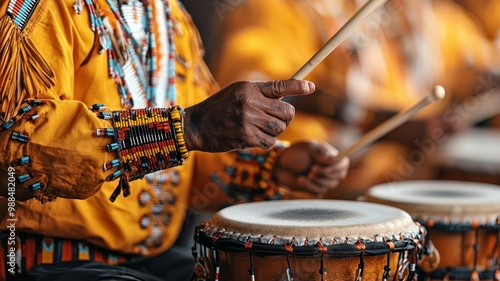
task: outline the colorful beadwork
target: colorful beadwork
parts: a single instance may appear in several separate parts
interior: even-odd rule
[[[25,114],[31,111],[33,108],[44,104],[44,102],[39,100],[25,100],[20,104],[26,104],[17,111],[17,115],[13,116],[10,120],[6,121],[1,118],[0,119],[0,132],[5,131],[13,127],[17,120],[19,120],[23,115],[28,121],[32,121],[39,117],[40,116],[36,113],[28,116],[28,115],[25,116]],[[20,137],[18,132],[16,135],[13,135],[12,138],[17,140],[22,141],[25,139],[27,140],[27,136],[21,137],[21,140],[16,138]]]
[[[184,161],[189,155],[185,144],[182,127],[182,108],[175,106],[167,109],[163,108],[149,108],[107,112],[98,112],[98,114],[104,114],[112,120],[113,128],[98,128],[95,135],[105,137],[114,137],[115,141],[105,146],[108,152],[118,152],[119,158],[103,164],[105,171],[119,166],[119,169],[107,177],[106,181],[112,181],[120,178],[119,185],[110,198],[113,202],[122,190],[124,194],[129,194],[128,182],[142,178],[147,174],[172,167],[182,165]]]
[[[168,1],[142,0],[117,1],[107,0],[85,0],[82,5],[82,0],[76,0],[74,6],[76,13],[81,14],[83,4],[89,9],[90,27],[97,35],[101,49],[101,53],[107,53],[109,74],[116,82],[123,106],[127,108],[152,106],[157,107],[172,106],[176,101],[175,72],[175,47],[173,35],[173,25],[170,5]],[[91,110],[100,111],[99,107],[92,106]],[[102,119],[107,116],[99,115]]]
[[[226,167],[225,171],[227,175],[222,175],[215,173],[211,173],[211,179],[235,201],[226,203],[230,204],[253,201],[285,199],[289,193],[289,189],[274,182],[272,178],[272,169],[277,158],[282,150],[289,146],[287,142],[278,141],[276,145],[264,154],[253,150],[246,150],[238,151],[238,157],[233,165]],[[222,180],[228,178],[228,180]]]
[[[186,159],[189,156],[188,151],[185,142],[182,128],[183,126],[182,121],[182,117],[183,111],[181,107],[177,106],[174,106],[170,108],[170,112],[172,120],[172,123],[175,131],[175,135],[177,139],[178,149],[180,153],[182,158]]]
[[[106,171],[110,169],[115,167],[119,167],[120,166],[120,162],[119,159],[115,159],[110,161],[104,164],[104,171]]]
[[[13,21],[19,29],[23,30],[30,18],[33,12],[40,1],[38,0],[13,0],[9,2],[7,10],[7,14],[11,17]]]
[[[39,116],[36,112],[30,115],[26,114],[34,109],[33,108],[43,105],[45,102],[38,100],[30,100],[22,100],[21,106],[16,115],[12,117],[9,121],[4,122],[0,124],[0,132],[12,128],[17,121],[24,119],[27,121],[32,121],[38,118]],[[49,197],[42,194],[39,191],[45,187],[45,183],[38,181],[25,187],[28,191],[37,193],[34,194],[35,198],[42,202],[42,203],[54,200],[56,197]],[[11,140],[17,141],[23,143],[27,143],[29,139],[27,135],[14,131],[11,136]],[[19,166],[23,165],[28,164],[31,160],[29,156],[24,156],[17,159],[12,160],[10,163],[11,166]],[[20,175],[16,177],[16,182],[20,184],[24,184],[33,179],[34,175],[31,173],[25,173],[27,174]],[[0,121],[4,121],[1,118]]]

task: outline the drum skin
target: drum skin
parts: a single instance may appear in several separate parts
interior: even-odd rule
[[[424,229],[415,223],[407,213],[397,208],[364,202],[336,200],[288,200],[280,201],[247,203],[226,208],[217,213],[197,231],[202,233],[215,241],[219,241],[223,238],[235,241],[246,241],[248,235],[254,237],[266,237],[258,240],[260,245],[287,245],[291,243],[299,247],[316,245],[317,241],[324,241],[324,246],[365,245],[368,250],[368,243],[392,243],[392,239],[400,241],[422,242]],[[229,250],[223,246],[212,243],[206,249],[212,277],[214,274],[215,252],[220,266],[219,280],[239,280],[250,279],[249,271],[253,267],[256,280],[288,280],[287,271],[290,267],[294,281],[323,280],[319,270],[323,267],[326,271],[325,280],[357,280],[361,258],[359,253],[363,253],[363,272],[361,280],[382,280],[389,257],[391,279],[398,273],[398,265],[402,265],[401,275],[405,276],[409,274],[407,268],[409,260],[416,262],[416,251],[399,250],[379,254],[363,250],[358,253],[329,251],[328,253],[300,254],[295,246],[291,252],[275,250],[250,252],[243,248],[237,251]],[[399,262],[400,256],[404,262]],[[244,238],[238,238],[243,234]]]
[[[490,184],[453,181],[408,181],[382,184],[372,187],[366,195],[366,201],[394,206],[405,210],[417,221],[426,227],[430,238],[440,255],[439,269],[451,272],[455,269],[472,271],[476,262],[476,268],[479,272],[488,271],[490,276],[495,269],[494,262],[500,258],[500,247],[499,243],[500,235],[500,186]],[[477,243],[477,263],[474,248]],[[430,277],[424,280],[447,280],[445,279],[434,279]],[[462,280],[474,280],[469,277]],[[476,279],[480,280],[496,280],[494,279]]]

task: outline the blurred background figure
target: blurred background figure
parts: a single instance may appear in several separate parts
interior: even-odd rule
[[[299,113],[282,138],[294,140],[312,137],[321,138],[341,148],[353,142],[361,135],[426,95],[435,84],[442,84],[447,90],[447,99],[427,109],[416,117],[351,159],[351,170],[341,186],[327,195],[331,198],[353,199],[365,193],[368,188],[378,183],[400,180],[452,178],[461,174],[449,171],[444,162],[457,162],[444,153],[454,141],[455,135],[479,125],[488,127],[486,137],[496,139],[493,127],[498,126],[498,106],[492,106],[499,95],[495,91],[500,81],[497,76],[500,66],[499,17],[500,1],[446,0],[390,0],[373,14],[339,47],[306,78],[316,83],[318,89],[314,95],[291,100]],[[207,45],[207,60],[221,87],[238,80],[288,79],[367,1],[341,0],[221,0],[199,5],[201,1],[191,1],[187,8],[202,10],[203,17],[194,21],[203,25],[200,29]],[[500,177],[493,174],[493,182]],[[465,150],[470,149],[462,146],[458,149]]]

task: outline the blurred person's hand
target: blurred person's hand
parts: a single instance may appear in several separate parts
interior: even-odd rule
[[[336,188],[342,179],[346,177],[350,164],[349,158],[345,157],[339,160],[335,159],[339,151],[327,143],[322,141],[302,141],[292,145],[281,153],[276,162],[273,172],[273,179],[278,183],[289,187],[293,190],[303,191],[318,195],[324,195],[331,189]]]

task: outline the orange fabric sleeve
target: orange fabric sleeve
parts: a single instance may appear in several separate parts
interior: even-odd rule
[[[15,167],[17,177],[31,172],[34,178],[23,184],[25,186],[40,181],[47,185],[43,193],[68,198],[86,198],[95,193],[103,182],[109,172],[104,172],[102,167],[104,163],[113,159],[113,155],[105,151],[106,144],[110,143],[108,139],[94,136],[96,129],[110,126],[108,122],[99,119],[81,103],[76,101],[61,101],[45,100],[46,104],[34,109],[40,117],[32,121],[20,120],[14,127],[0,134],[0,141],[4,152],[0,156],[2,172],[0,174],[0,182],[7,182],[8,168],[13,160],[26,156],[30,157],[30,163]],[[18,132],[29,137],[27,144],[22,142],[12,139],[13,132]],[[1,194],[5,196],[5,190],[2,190]],[[18,189],[23,185],[17,184]]]
[[[26,200],[35,194],[26,193],[21,187],[40,182],[44,184],[43,194],[68,198],[86,198],[97,192],[109,172],[104,172],[102,167],[105,162],[115,159],[116,155],[106,152],[105,147],[111,140],[95,136],[97,128],[111,128],[110,122],[100,119],[81,102],[72,100],[77,92],[73,75],[93,51],[94,35],[92,31],[75,29],[77,25],[82,25],[81,21],[85,21],[88,27],[88,13],[77,16],[70,12],[74,1],[40,1],[25,28],[21,30],[14,25],[3,25],[0,31],[0,37],[9,36],[15,33],[26,40],[20,42],[20,48],[26,48],[24,41],[29,40],[53,73],[54,86],[48,88],[41,85],[33,91],[23,89],[22,97],[41,100],[46,104],[35,107],[18,119],[12,127],[0,133],[0,142],[3,150],[0,156],[0,182],[6,183],[10,164],[14,160],[24,156],[30,156],[30,163],[15,167],[15,176],[32,173],[30,181],[17,184],[16,200]],[[24,67],[23,73],[33,75],[40,70],[37,66],[28,64],[22,57],[17,57],[17,62]],[[6,92],[1,92],[2,108],[12,111],[12,105],[6,103],[9,99]],[[5,16],[1,20],[11,20],[6,14],[8,1],[0,1],[0,14]],[[27,143],[13,139],[14,132],[27,136]],[[24,75],[11,82],[22,87]],[[36,113],[39,117],[31,121],[23,118]],[[6,194],[6,185],[2,185],[0,196]],[[8,52],[9,45],[4,45],[3,51]],[[7,71],[20,71],[15,68],[7,68]],[[110,79],[110,87],[116,87]]]

